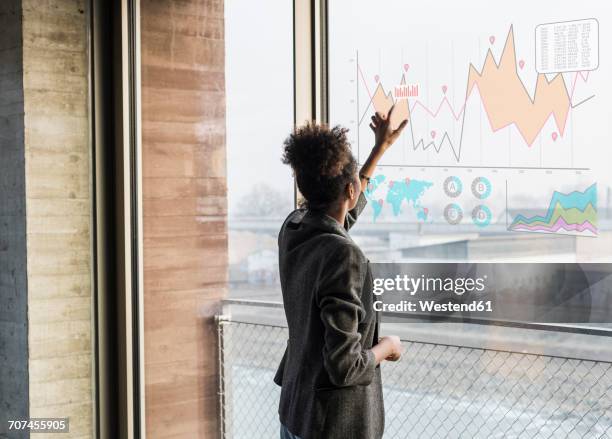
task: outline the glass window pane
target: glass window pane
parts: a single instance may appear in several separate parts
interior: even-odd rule
[[[293,65],[292,2],[232,0],[225,3],[226,36],[227,141],[229,230],[230,297],[279,299],[277,234],[283,220],[293,207],[293,179],[289,168],[280,161],[283,141],[293,127]]]
[[[518,2],[493,8],[486,0],[411,2],[396,0],[376,4],[365,0],[335,0],[329,3],[329,73],[331,122],[349,127],[353,149],[363,163],[375,141],[368,125],[375,110],[384,113],[395,104],[393,126],[408,118],[408,126],[380,163],[367,193],[369,204],[351,233],[372,262],[421,262],[565,262],[612,262],[612,153],[610,149],[610,65],[599,56],[610,35],[606,25],[612,12],[609,3],[558,1]],[[504,436],[525,437],[575,433],[586,436],[606,435],[610,421],[598,422],[592,407],[609,404],[609,398],[597,389],[609,381],[609,336],[569,333],[560,325],[547,330],[490,325],[455,323],[417,323],[399,312],[398,323],[383,323],[381,332],[396,334],[406,342],[406,355],[399,363],[383,365],[387,437],[405,437],[407,424],[416,437],[455,436],[485,437],[493,430]],[[610,282],[601,282],[585,307],[593,315],[610,309]],[[515,299],[522,290],[519,282],[532,282],[536,290],[547,281],[537,264],[530,279],[517,278],[508,296]],[[582,396],[568,404],[568,397],[579,387],[585,389]],[[555,281],[569,285],[568,279],[556,275]],[[610,328],[609,323],[590,323],[599,328]],[[594,368],[577,373],[586,363]],[[594,416],[588,426],[580,420]],[[591,277],[598,269],[584,269]],[[455,314],[459,321],[470,314]]]
[[[608,66],[598,60],[599,40],[604,32],[596,19],[578,20],[583,17],[609,17],[612,7],[603,3],[584,4],[577,17],[574,2],[546,2],[492,10],[486,1],[464,2],[442,1],[420,3],[396,1],[374,8],[371,2],[342,0],[330,2],[330,109],[332,122],[350,127],[355,152],[363,162],[374,142],[368,122],[373,111],[385,111],[395,102],[396,124],[404,117],[410,121],[400,139],[385,155],[368,192],[369,208],[354,233],[366,252],[375,260],[415,261],[432,260],[545,262],[604,261],[612,260],[611,213],[612,174],[608,170],[612,157],[606,125],[611,116],[608,104],[612,89],[605,79]],[[566,24],[548,26],[550,6],[555,9]]]

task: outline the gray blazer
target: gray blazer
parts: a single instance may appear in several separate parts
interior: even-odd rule
[[[288,344],[274,380],[278,385],[282,386],[279,411],[280,421],[294,434],[304,439],[373,439],[382,437],[384,426],[384,411],[380,370],[370,349],[378,339],[378,314],[373,309],[372,276],[368,260],[347,233],[366,204],[366,198],[361,193],[357,206],[348,214],[343,228],[336,220],[320,212],[298,209],[287,217],[279,234],[279,256],[281,287],[289,331]]]

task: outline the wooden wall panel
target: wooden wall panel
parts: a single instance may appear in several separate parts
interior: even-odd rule
[[[227,191],[226,186],[223,0],[141,0],[141,7],[144,252],[144,294],[146,425],[148,438],[218,438],[217,375],[216,334],[213,317],[227,289]]]

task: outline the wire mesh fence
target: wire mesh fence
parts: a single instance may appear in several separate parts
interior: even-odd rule
[[[402,438],[612,438],[612,363],[515,352],[407,341],[403,341],[405,349],[404,359],[396,363],[385,362],[382,367],[386,418],[385,439]],[[219,324],[220,396],[225,438],[242,439],[268,439],[278,437],[279,423],[277,414],[280,389],[272,380],[286,344],[288,330],[283,327],[221,320]]]

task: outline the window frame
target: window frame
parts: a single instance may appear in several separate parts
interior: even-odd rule
[[[310,120],[320,123],[329,123],[329,83],[328,60],[328,0],[294,0],[293,23],[294,49],[294,127],[299,126]],[[294,178],[294,207],[297,207],[300,195]]]

